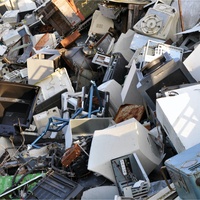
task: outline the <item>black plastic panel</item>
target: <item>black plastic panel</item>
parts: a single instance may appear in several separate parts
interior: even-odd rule
[[[113,54],[112,54],[110,62],[103,79],[103,82],[105,82],[109,80],[113,79],[120,84],[123,84],[125,79],[125,77],[127,74],[127,70],[125,66],[128,64],[127,60],[125,59],[121,53],[115,53]]]
[[[82,186],[62,175],[55,172],[54,171],[51,175],[47,176],[40,181],[32,190],[30,193],[25,199],[38,200],[42,200],[46,199],[51,200],[64,200],[74,198],[80,193],[82,192],[83,188]]]

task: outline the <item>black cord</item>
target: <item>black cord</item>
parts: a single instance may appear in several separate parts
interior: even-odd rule
[[[54,160],[56,156],[57,150],[55,149],[51,159],[51,168],[56,171],[61,173],[62,174],[66,174],[64,175],[68,174],[68,172],[57,168],[56,166],[55,168],[54,161]]]

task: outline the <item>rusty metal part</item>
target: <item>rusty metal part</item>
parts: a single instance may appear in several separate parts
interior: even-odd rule
[[[185,30],[184,25],[183,17],[182,13],[181,0],[178,0],[179,14],[180,15],[181,27],[182,31],[184,31]]]
[[[127,29],[132,29],[132,28],[139,19],[139,12],[143,9],[143,5],[134,3],[130,3],[129,5],[128,3],[128,20]]]
[[[115,122],[118,123],[119,123],[123,121],[127,120],[131,118],[135,118],[136,120],[140,121],[145,111],[145,110],[144,106],[140,105],[125,104],[125,105],[120,106],[120,107],[114,119]]]
[[[77,30],[70,35],[66,37],[62,40],[60,41],[62,42],[60,42],[63,47],[67,47],[72,44],[72,43],[76,41],[76,39],[80,37],[81,35],[79,31]]]
[[[168,187],[171,191],[175,191],[174,190],[170,185],[164,172],[165,169],[166,171],[166,166],[162,166],[160,172],[161,170],[161,173]]]
[[[62,165],[66,167],[67,167],[80,155],[81,151],[81,149],[79,145],[78,144],[74,144],[72,147],[67,149],[64,154],[61,160]]]
[[[2,61],[5,63],[9,64],[13,63],[6,57],[3,57]]]
[[[11,10],[15,10],[14,9],[13,5],[12,0],[9,0],[10,6],[11,6]]]
[[[35,46],[35,49],[38,50],[40,50],[43,46],[44,48],[44,46],[49,39],[49,33],[47,33],[43,35],[40,39]]]

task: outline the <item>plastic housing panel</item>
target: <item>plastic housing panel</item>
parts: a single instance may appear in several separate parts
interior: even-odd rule
[[[60,56],[61,55],[56,55],[40,54],[36,54],[31,57],[27,59],[28,80],[29,85],[30,84],[34,84],[48,76],[52,73],[53,73],[57,66],[56,65],[57,60],[59,60]]]
[[[109,112],[112,117],[116,117],[115,116],[119,108],[122,104],[122,100],[121,96],[122,86],[117,82],[113,79],[110,80],[105,82],[98,86],[98,90],[104,91],[105,92],[109,92],[110,96],[109,107]]]
[[[84,188],[66,177],[57,173],[53,172],[50,176],[47,176],[42,179],[32,190],[30,193],[25,199],[38,200],[42,200],[46,199],[51,200],[65,200],[75,198],[83,189]]]
[[[67,89],[65,89],[63,90],[58,93],[57,93],[51,97],[44,101],[38,105],[36,105],[35,112],[33,113],[37,114],[41,112],[45,111],[52,108],[56,106],[60,109],[61,109],[61,95],[66,92],[67,92]]]
[[[117,18],[121,12],[122,10],[122,9],[119,5],[118,8],[115,4],[113,7],[110,3],[110,5],[107,5],[103,3],[99,4],[101,3],[98,4],[99,9],[103,16],[104,16],[111,19],[117,19]]]
[[[35,124],[36,125],[38,134],[43,134],[41,133],[45,130],[46,126],[48,123],[49,118],[54,117],[55,117],[61,118],[61,115],[59,110],[58,107],[53,107],[53,108],[48,110],[35,115],[33,115],[33,117]],[[47,134],[43,137],[44,138],[48,136],[45,136],[53,133],[51,133]],[[56,134],[57,136],[57,132],[55,132]]]
[[[119,191],[120,194],[127,197],[133,197],[135,199],[145,198],[147,195],[150,185],[150,183],[147,175],[138,158],[136,153],[135,153],[116,158],[111,160],[112,167],[114,172]],[[141,180],[145,182],[141,183],[144,185],[140,185],[139,187],[134,185],[136,182],[141,181]],[[129,190],[131,194],[128,196],[126,194],[126,190]]]
[[[130,119],[115,125],[102,130],[95,130],[90,151],[90,155],[88,165],[88,169],[92,171],[96,172],[102,175],[115,183],[115,179],[111,164],[111,160],[118,157],[133,153],[137,153],[137,155],[146,173],[149,174],[155,167],[159,165],[162,159],[162,156],[159,151],[157,147],[148,133],[148,130],[142,125],[134,118]]]
[[[176,95],[157,99],[156,102],[156,110],[157,118],[168,136],[175,148],[178,153],[179,153],[199,143],[199,137],[200,121],[199,123],[200,115],[200,109],[198,101],[200,97],[199,91],[200,87],[199,83],[194,85],[174,90],[171,90],[171,94],[175,94]],[[170,94],[170,91],[167,93]]]
[[[129,63],[127,61],[121,53],[115,53],[113,54],[112,55],[110,61],[105,74],[103,80],[103,82],[105,82],[109,80],[113,79],[120,84],[123,84],[125,80],[125,77],[127,73],[127,70],[125,66]]]
[[[135,24],[133,28],[136,32],[151,36],[157,38],[165,40],[171,39],[174,40],[175,38],[176,29],[176,25],[178,20],[178,13],[176,9],[168,5],[164,4],[160,3],[162,4],[156,4],[153,8],[149,8],[145,16]]]
[[[79,136],[89,136],[93,135],[96,130],[101,130],[113,125],[116,123],[112,120],[113,119],[108,117],[106,118],[93,118],[75,119],[71,119],[68,126],[67,125],[67,130],[65,134],[65,147],[68,148],[71,146],[73,137],[74,138],[76,138]]]
[[[113,20],[103,16],[99,10],[96,10],[93,15],[92,18],[92,20],[90,28],[88,32],[89,37],[92,34],[96,34],[103,35],[107,33],[110,27],[114,28],[114,25]]]
[[[72,86],[72,84],[67,71],[65,68],[58,68],[57,70],[50,75],[46,77],[40,81],[35,84],[36,85],[41,87],[41,94],[38,99],[38,101],[37,103],[39,104],[51,97],[55,95],[61,91],[65,89],[70,92],[74,92],[74,90]]]

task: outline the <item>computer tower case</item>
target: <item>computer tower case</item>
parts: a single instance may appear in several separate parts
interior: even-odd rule
[[[112,55],[108,66],[103,79],[103,82],[105,82],[109,80],[113,79],[120,84],[123,84],[125,80],[125,77],[127,73],[128,72],[126,67],[125,67],[128,63],[126,59],[125,59],[121,53],[113,53]]]
[[[165,161],[165,165],[174,184],[177,192],[180,198],[183,199],[200,199],[200,144],[198,144],[194,146],[170,158]]]
[[[147,197],[148,192],[150,187],[150,183],[147,175],[142,165],[141,164],[139,159],[136,153],[125,155],[124,156],[116,158],[111,160],[112,167],[115,177],[117,183],[118,191],[119,189],[119,194],[126,197],[131,197],[137,200]]]

